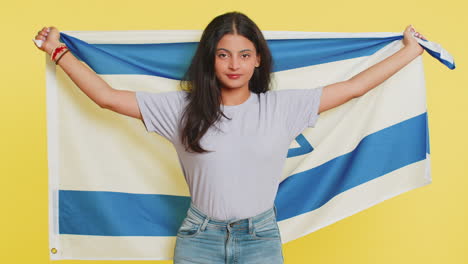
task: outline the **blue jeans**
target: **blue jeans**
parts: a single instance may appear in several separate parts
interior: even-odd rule
[[[190,207],[187,212],[187,216],[183,221],[177,233],[176,244],[174,252],[174,264],[186,264],[190,263],[207,264],[238,264],[280,264],[284,263],[282,251],[282,244],[279,229],[276,220],[276,207],[274,206],[270,209],[253,217],[237,220],[230,220],[224,221],[211,218],[206,215],[197,208],[191,203]]]

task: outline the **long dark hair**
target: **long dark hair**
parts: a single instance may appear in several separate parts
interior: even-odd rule
[[[214,124],[223,116],[227,118],[221,110],[221,95],[220,84],[215,74],[215,53],[218,42],[225,34],[235,34],[244,36],[254,44],[256,51],[260,56],[261,60],[260,66],[255,68],[253,75],[249,81],[249,90],[255,94],[264,93],[270,89],[270,77],[273,62],[270,50],[262,33],[256,24],[244,14],[237,12],[228,12],[214,18],[208,25],[203,32],[195,54],[188,69],[180,83],[182,89],[188,91],[187,96],[188,103],[184,111],[181,119],[182,125],[181,141],[187,151],[200,153],[211,152],[204,149],[200,146],[200,140],[209,128],[210,126]]]

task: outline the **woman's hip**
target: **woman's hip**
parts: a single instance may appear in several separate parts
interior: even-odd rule
[[[174,255],[174,263],[258,263],[283,263],[282,244],[278,225],[276,219],[276,208],[275,206],[253,217],[237,220],[233,220],[223,221],[210,218],[191,203],[191,205],[187,212],[187,216],[183,221],[177,233],[176,245]]]

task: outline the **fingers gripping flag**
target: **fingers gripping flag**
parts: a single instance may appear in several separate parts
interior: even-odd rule
[[[161,260],[172,258],[176,234],[190,204],[189,192],[179,164],[176,151],[168,140],[154,133],[147,133],[141,121],[100,108],[75,86],[62,70],[47,58],[47,114],[49,178],[49,238],[51,259]],[[283,243],[299,238],[399,194],[430,183],[429,144],[425,86],[421,55],[380,85],[362,96],[321,114],[314,128],[306,129],[291,143],[275,203],[278,210],[278,220]],[[61,41],[67,44],[72,53],[114,88],[121,90],[163,92],[178,90],[178,82],[187,69],[202,31],[71,31],[61,33]],[[329,33],[264,31],[274,58],[273,89],[311,89],[348,79],[399,50],[402,46],[402,33]],[[453,58],[436,43],[419,39],[419,43],[434,57],[451,69],[455,68]]]

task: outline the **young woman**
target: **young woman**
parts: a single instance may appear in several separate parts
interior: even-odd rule
[[[272,56],[262,33],[255,23],[242,13],[230,12],[214,18],[204,30],[191,64],[182,82],[180,91],[156,93],[115,90],[91,70],[76,59],[59,41],[59,32],[55,27],[43,28],[34,39],[44,41],[40,49],[48,53],[90,99],[103,108],[142,120],[148,131],[157,133],[171,141],[176,148],[191,195],[192,201],[186,217],[178,230],[173,263],[283,263],[282,245],[277,223],[274,202],[287,151],[293,139],[307,127],[313,127],[320,113],[364,94],[384,81],[421,54],[423,50],[414,37],[425,38],[409,26],[405,29],[403,41],[404,47],[394,54],[348,80],[312,89],[289,89],[274,91],[269,89],[272,66]]]

